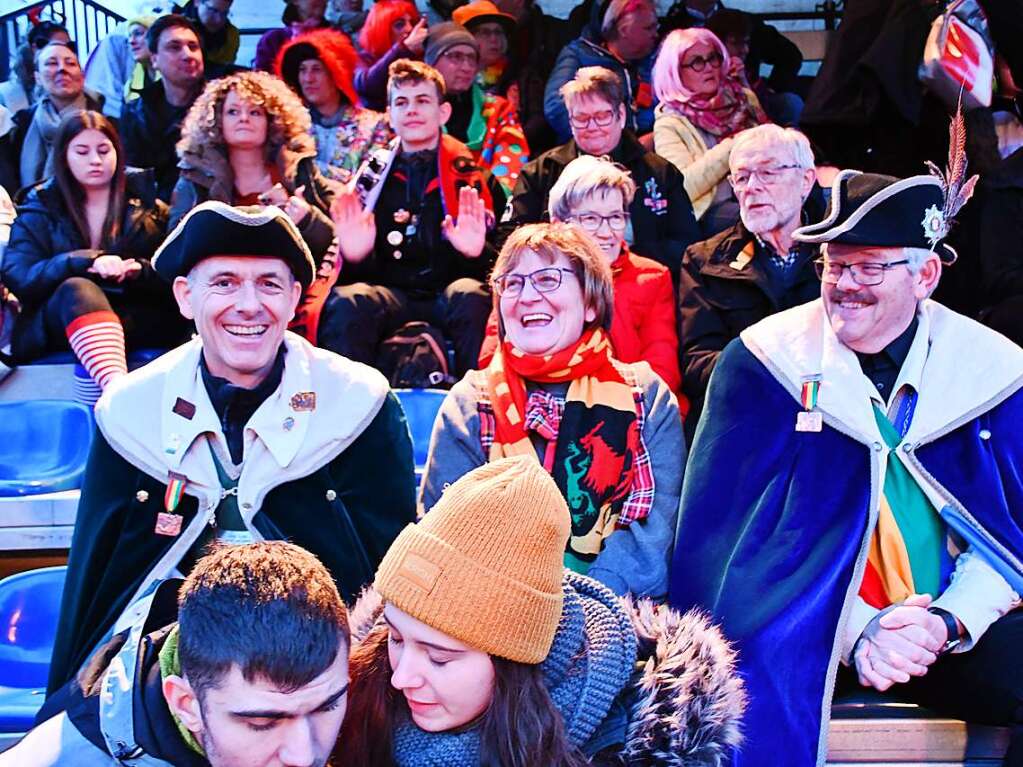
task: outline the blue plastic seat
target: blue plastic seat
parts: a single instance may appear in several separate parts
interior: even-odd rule
[[[397,389],[395,392],[401,403],[407,419],[413,443],[417,482],[421,479],[427,456],[433,426],[438,410],[447,394],[445,390],[429,389]]]
[[[45,689],[56,632],[61,599],[66,573],[66,566],[39,569],[13,575],[0,581],[0,733],[21,733],[31,728],[35,716],[44,701]]]
[[[132,370],[142,366],[166,353],[166,349],[147,348],[129,351],[127,355],[128,368]],[[69,350],[61,352],[54,352],[21,364],[30,366],[35,365],[55,365],[78,364],[78,358]]]
[[[17,497],[75,489],[80,486],[92,438],[93,418],[91,410],[82,404],[59,400],[32,400],[20,402],[0,402],[0,497]]]

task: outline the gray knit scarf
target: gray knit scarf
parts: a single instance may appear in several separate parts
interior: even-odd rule
[[[48,95],[44,95],[39,101],[21,149],[20,173],[22,187],[53,175],[53,160],[51,151],[58,127],[63,117],[70,112],[84,110],[87,105],[84,91],[73,103],[58,111]]]
[[[615,699],[627,684],[633,670],[637,649],[635,632],[628,614],[611,591],[592,579],[567,571],[563,582],[564,608],[551,651],[541,666],[550,697],[563,718],[567,738],[572,745],[582,748],[603,721]],[[456,732],[427,733],[408,721],[397,726],[394,733],[393,755],[396,767],[479,767],[479,728]]]

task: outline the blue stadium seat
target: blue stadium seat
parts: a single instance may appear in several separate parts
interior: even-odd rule
[[[48,672],[57,626],[61,597],[66,574],[66,566],[38,569],[10,576],[0,581],[0,733],[22,733],[31,728],[34,717],[43,702]]]
[[[440,406],[447,394],[445,390],[429,389],[397,389],[395,392],[401,403],[407,419],[413,443],[417,483],[421,480],[423,470],[425,466],[430,439],[435,418]]]
[[[91,442],[93,419],[91,409],[75,402],[56,400],[32,400],[19,402],[0,402],[0,497],[17,497],[75,489],[80,486]]]

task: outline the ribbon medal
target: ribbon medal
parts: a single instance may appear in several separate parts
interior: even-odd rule
[[[164,501],[165,511],[158,513],[154,532],[159,535],[175,537],[181,533],[183,517],[175,512],[181,500],[187,480],[186,476],[173,472],[169,472]]]
[[[820,373],[802,377],[801,402],[804,410],[798,413],[795,428],[796,432],[821,432],[823,425],[822,413],[816,410],[821,380]]]

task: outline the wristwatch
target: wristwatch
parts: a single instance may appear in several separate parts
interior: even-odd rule
[[[962,641],[958,621],[951,613],[941,608],[933,607],[929,607],[927,611],[942,619],[945,624],[947,632],[947,638],[945,644],[938,650],[938,657],[945,655],[957,647]]]

